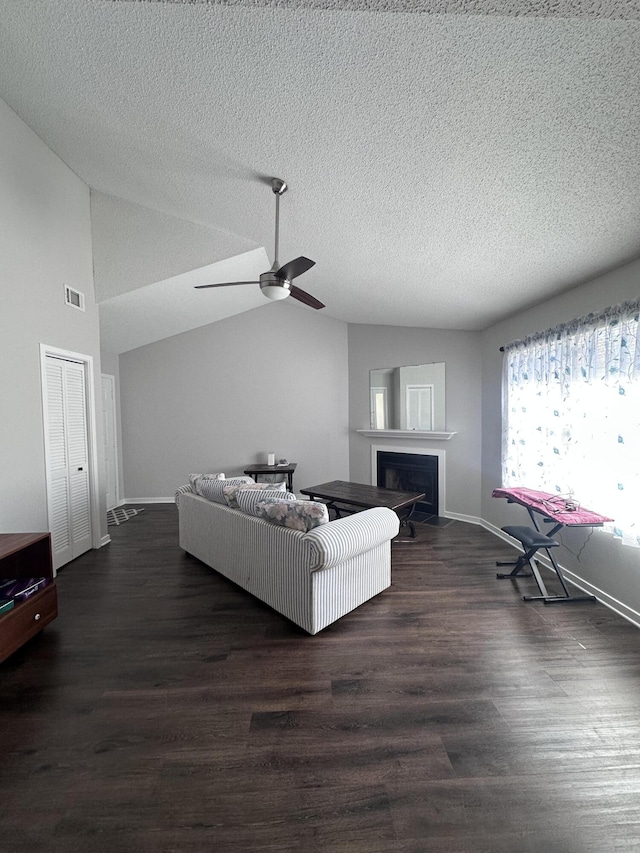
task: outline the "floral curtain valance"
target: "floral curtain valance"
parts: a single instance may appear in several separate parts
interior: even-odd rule
[[[640,325],[638,321],[640,310],[640,300],[612,307],[597,315],[593,314],[512,343],[505,347],[505,360],[508,364],[511,381],[557,383],[564,387],[573,382],[584,382],[603,381],[607,383],[622,382],[640,378]]]

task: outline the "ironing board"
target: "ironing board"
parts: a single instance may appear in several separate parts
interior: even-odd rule
[[[539,533],[551,538],[564,527],[600,527],[614,519],[585,508],[562,496],[523,487],[495,488],[492,493],[492,497],[505,499],[510,503],[516,503],[526,508],[534,528]],[[563,594],[557,596],[548,594],[543,585],[540,596],[527,596],[527,601],[537,598],[547,603],[567,601],[596,601],[595,596],[589,595],[574,596],[569,592],[560,567],[553,553],[547,547],[543,547],[563,589]],[[498,565],[515,565],[514,569],[510,576],[517,576],[528,562],[523,554],[515,563],[498,563]],[[541,523],[551,524],[550,528],[542,530]]]

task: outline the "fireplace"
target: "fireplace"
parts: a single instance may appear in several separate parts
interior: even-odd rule
[[[439,455],[429,455],[422,453],[400,452],[393,452],[385,450],[378,450],[375,455],[375,467],[378,486],[402,491],[415,492],[425,492],[425,498],[416,504],[416,511],[428,515],[439,515]]]

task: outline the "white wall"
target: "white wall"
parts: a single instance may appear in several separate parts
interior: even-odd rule
[[[480,517],[481,388],[480,333],[474,332],[354,324],[349,326],[349,416],[350,438],[350,479],[356,482],[371,483],[371,444],[407,444],[407,452],[412,442],[378,438],[372,439],[356,434],[355,429],[369,429],[369,371],[373,369],[444,361],[446,380],[446,430],[458,432],[448,441],[420,440],[420,447],[446,452],[446,506],[439,510],[475,518]]]
[[[97,298],[102,302],[135,289],[159,282],[180,274],[255,249],[255,243],[227,232],[202,226],[93,190],[91,194],[91,209],[95,283]]]
[[[636,261],[493,326],[482,333],[482,398],[483,402],[482,489],[482,517],[496,528],[515,523],[527,523],[528,519],[523,510],[491,497],[492,490],[501,484],[501,377],[503,356],[500,347],[522,337],[625,301],[640,298],[640,261]],[[628,616],[640,621],[640,550],[623,546],[603,531],[595,530],[584,550],[580,551],[589,531],[562,531],[561,538],[569,547],[559,549],[559,562],[598,594],[600,590],[606,595],[600,596]],[[604,507],[592,506],[595,511],[607,511]]]
[[[266,452],[298,463],[294,481],[295,490],[332,479],[348,477],[348,436],[347,325],[295,304],[265,301],[263,307],[120,355],[120,369],[125,499],[172,498],[176,488],[188,481],[188,473],[222,471],[228,475],[241,473],[245,465],[266,461]]]
[[[0,337],[3,357],[0,361],[0,532],[39,531],[47,530],[47,513],[39,343],[93,356],[96,388],[100,388],[99,327],[93,287],[89,189],[44,144],[4,102],[0,100]],[[85,294],[85,313],[64,305],[64,283]],[[106,534],[106,515],[100,512],[104,520],[101,535]]]

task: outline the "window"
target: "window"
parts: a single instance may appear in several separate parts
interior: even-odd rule
[[[612,532],[626,544],[640,547],[640,333],[638,318],[640,303],[634,302],[608,309],[599,316],[591,315],[505,347],[503,383],[503,485],[528,487],[569,496],[583,505],[613,518]]]
[[[387,389],[384,387],[371,387],[371,429],[387,429],[388,420]]]

